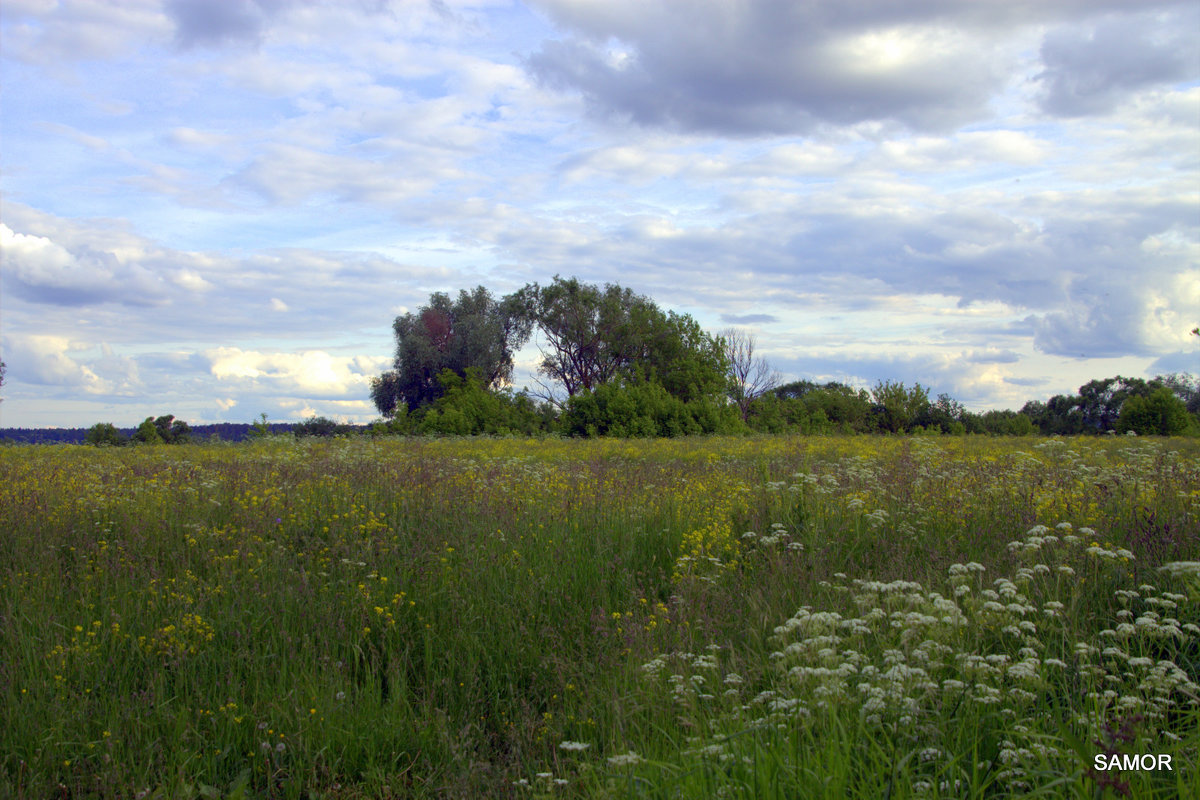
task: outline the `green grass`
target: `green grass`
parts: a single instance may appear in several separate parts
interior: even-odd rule
[[[759,437],[646,442],[476,439],[301,441],[115,449],[61,447],[0,449],[0,795],[19,797],[985,797],[1035,793],[1078,798],[1200,796],[1200,565],[1200,503],[1200,446],[1191,440]],[[1170,754],[1173,771],[1095,773],[1092,758],[1103,752]]]

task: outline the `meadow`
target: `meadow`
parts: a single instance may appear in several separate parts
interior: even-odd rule
[[[1144,438],[776,437],[655,440],[272,438],[250,443],[117,448],[0,447],[0,796],[22,798],[151,798],[600,797],[697,798],[1200,797],[1200,440]],[[1095,770],[1095,755],[1169,755],[1170,770]]]

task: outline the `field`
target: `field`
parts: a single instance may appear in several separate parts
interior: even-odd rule
[[[68,446],[0,449],[0,796],[21,798],[714,797],[914,798],[1015,796],[1172,798],[1200,796],[1200,447],[1196,440],[933,437],[750,437],[646,441],[481,439],[292,440],[109,449]],[[1171,769],[1097,770],[1095,756],[1169,755]]]

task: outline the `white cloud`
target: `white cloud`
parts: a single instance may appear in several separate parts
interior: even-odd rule
[[[350,396],[362,397],[368,395],[370,379],[386,370],[391,363],[388,358],[340,357],[318,350],[311,350],[299,353],[248,351],[235,347],[220,347],[204,351],[211,373],[218,381],[227,386],[266,385],[273,391],[286,395],[335,399]]]
[[[67,305],[80,305],[99,302],[115,302],[133,305],[143,305],[162,302],[162,288],[154,277],[139,266],[128,261],[129,250],[98,250],[86,245],[71,249],[44,236],[14,232],[8,225],[0,224],[0,248],[4,254],[6,275],[16,292],[38,302]]]
[[[121,359],[112,358],[110,350],[98,363],[89,364],[80,356],[91,349],[90,345],[72,341],[66,337],[34,334],[5,337],[8,344],[5,360],[8,372],[5,383],[14,381],[65,390],[69,393],[80,392],[89,395],[107,395],[127,393],[136,388],[137,372],[135,367]]]
[[[47,65],[116,58],[145,43],[164,43],[168,40],[170,26],[157,0],[127,0],[119,4],[99,4],[85,0],[60,0],[56,2],[29,2],[25,0],[6,0],[3,7],[3,20],[5,24],[5,50],[9,57],[36,64]]]
[[[7,110],[0,120],[6,156],[2,283],[6,334],[58,337],[31,374],[101,388],[111,394],[60,393],[154,406],[190,418],[258,412],[371,415],[366,380],[389,365],[392,317],[426,303],[429,293],[486,285],[498,294],[558,274],[627,285],[716,329],[736,319],[762,326],[760,341],[804,375],[928,378],[987,404],[1042,391],[1061,376],[1195,361],[1189,306],[1197,303],[1200,68],[1189,39],[1195,4],[1170,0],[1008,0],[1004,2],[716,2],[536,0],[525,6],[497,0],[382,5],[252,0],[230,9],[190,0],[111,3],[0,1]],[[28,384],[12,369],[5,422],[43,413],[27,401],[51,384]]]
[[[171,143],[180,146],[208,149],[228,146],[234,143],[235,139],[231,135],[208,131],[199,130],[190,127],[182,126],[171,130],[167,137]]]

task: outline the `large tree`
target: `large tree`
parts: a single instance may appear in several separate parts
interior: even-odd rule
[[[568,399],[613,382],[635,383],[656,382],[675,397],[687,402],[724,391],[727,364],[722,341],[708,336],[690,316],[663,312],[648,298],[614,284],[598,286],[556,276],[550,285],[529,284],[513,296],[530,322],[540,331],[542,359],[537,372],[549,381],[542,384],[541,396],[561,407]]]
[[[401,405],[413,409],[430,404],[445,392],[437,377],[446,368],[463,377],[469,369],[475,369],[489,387],[497,388],[511,381],[514,354],[529,338],[531,328],[529,319],[511,296],[497,302],[486,288],[479,286],[471,292],[460,291],[457,300],[442,292],[431,294],[428,305],[394,319],[393,328],[396,339],[396,352],[393,369],[372,381],[372,399],[383,416],[391,417]]]
[[[931,405],[928,396],[928,390],[916,382],[910,390],[900,381],[880,380],[870,392],[875,404],[871,410],[881,431],[896,433],[908,431],[928,410]]]

